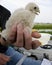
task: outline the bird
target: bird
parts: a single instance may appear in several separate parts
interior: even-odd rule
[[[6,28],[2,31],[1,36],[7,40],[9,35],[9,32],[13,24],[14,25],[16,21],[17,24],[22,23],[25,29],[26,26],[29,30],[31,34],[32,30],[32,29],[34,25],[34,20],[37,14],[38,15],[40,12],[39,6],[35,3],[33,2],[28,3],[25,7],[25,8],[16,9],[13,13],[9,18],[6,23],[5,27]]]

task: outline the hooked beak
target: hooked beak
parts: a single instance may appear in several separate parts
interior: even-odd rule
[[[40,11],[39,9],[37,12],[34,13],[37,15],[39,15]]]

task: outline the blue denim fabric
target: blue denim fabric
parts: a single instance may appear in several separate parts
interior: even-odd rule
[[[16,51],[11,47],[9,47],[5,54],[8,56],[12,57],[11,58],[10,61],[5,65],[16,65],[16,64],[23,56],[24,55]],[[33,60],[33,59],[27,57],[24,61],[22,65],[41,65],[41,61],[37,60]]]

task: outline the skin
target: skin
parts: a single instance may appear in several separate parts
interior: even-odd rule
[[[9,57],[1,53],[0,54],[0,65],[3,65],[7,63],[5,62],[7,62],[11,59]]]
[[[32,35],[30,33],[28,29],[23,27],[24,26],[20,23],[21,24],[16,25],[18,24],[14,24],[11,28],[10,32],[9,33],[9,37],[7,41],[7,43],[11,42],[12,44],[18,47],[23,47],[27,49],[27,50],[32,49],[34,49],[41,45],[41,43],[37,40],[32,41],[31,35],[32,36],[36,38],[39,38],[40,36],[41,35],[37,32],[33,32]],[[0,54],[0,65],[6,64],[6,61],[7,63],[10,59],[11,58],[1,53]],[[2,45],[6,45],[6,42],[1,38],[3,37],[0,37],[0,41]],[[23,42],[23,40],[24,40],[24,41]]]

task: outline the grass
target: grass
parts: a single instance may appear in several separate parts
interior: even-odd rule
[[[48,32],[42,31],[39,33],[47,33],[52,34],[52,32]]]
[[[42,29],[51,29],[52,30],[52,24],[38,24],[34,25],[33,29],[41,30]],[[44,31],[39,31],[42,33],[48,33],[52,35],[52,31],[47,31],[48,32]],[[52,38],[50,39],[51,41],[52,39]]]
[[[42,29],[51,29],[52,30],[52,24],[38,24],[34,25],[33,29],[41,30]],[[52,34],[52,31],[48,31],[49,32],[44,31],[40,31],[43,33],[47,33]]]
[[[34,28],[37,29],[52,29],[52,24],[36,24],[35,26],[34,24],[33,30]]]

